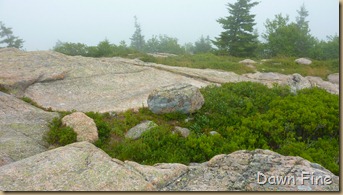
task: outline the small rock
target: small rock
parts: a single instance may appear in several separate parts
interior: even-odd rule
[[[74,130],[77,134],[77,141],[87,141],[92,143],[98,140],[98,133],[96,125],[92,118],[88,117],[88,116],[81,112],[76,112],[62,118],[62,124],[67,126],[73,128]]]
[[[258,63],[257,62],[253,60],[250,59],[246,59],[239,62],[241,64],[250,65]]]
[[[145,121],[141,123],[132,128],[126,133],[125,137],[128,138],[135,140],[140,138],[143,133],[153,128],[158,126],[157,124],[152,121]]]
[[[211,135],[221,135],[219,133],[215,131],[212,131],[208,133]]]
[[[176,126],[174,129],[174,132],[179,132],[182,136],[186,138],[187,137],[189,136],[190,132],[190,130],[189,129]]]
[[[175,84],[164,87],[159,88],[155,90],[149,95],[148,100],[148,106],[151,111],[156,114],[168,113],[175,112],[179,112],[187,114],[188,113],[192,113],[201,108],[204,103],[204,99],[198,88],[189,84],[182,83],[180,84]]]
[[[308,65],[312,64],[312,61],[308,59],[304,58],[298,58],[300,59],[296,59],[295,62],[298,64],[304,65]]]

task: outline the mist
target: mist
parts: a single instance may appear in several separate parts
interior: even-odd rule
[[[117,44],[123,40],[129,45],[131,36],[134,32],[134,15],[138,18],[145,39],[149,39],[154,35],[166,35],[178,38],[180,44],[196,41],[201,35],[208,36],[212,39],[218,36],[223,29],[216,20],[221,17],[228,17],[227,3],[235,3],[235,0],[204,0],[200,1],[192,0],[127,0],[123,1],[115,0],[24,0],[0,0],[0,21],[12,28],[14,34],[24,40],[24,49],[29,51],[36,50],[50,50],[58,40],[65,42],[78,42],[90,45],[95,45],[106,38],[111,42]],[[303,3],[309,12],[308,18],[312,36],[325,40],[326,36],[338,34],[339,30],[339,1],[305,0],[263,0],[250,11],[256,15],[255,20],[257,24],[255,27],[260,35],[265,31],[264,24],[267,19],[273,19],[275,14],[289,15],[291,21],[295,21],[297,11]]]

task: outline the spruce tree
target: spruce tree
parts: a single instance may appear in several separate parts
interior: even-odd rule
[[[4,47],[12,47],[20,49],[23,47],[23,43],[24,41],[16,36],[13,35],[13,33],[12,28],[7,28],[0,20],[0,48],[2,48],[1,45],[3,44],[7,45]]]
[[[298,28],[299,37],[295,45],[298,56],[305,57],[306,57],[309,55],[309,51],[314,45],[314,39],[312,35],[310,34],[309,21],[306,20],[306,19],[309,15],[308,11],[306,9],[304,3],[300,8],[300,10],[297,10],[298,15],[296,18],[296,24]]]
[[[257,35],[254,32],[255,19],[255,15],[250,14],[250,9],[258,4],[258,2],[251,2],[251,0],[238,0],[235,4],[228,3],[228,11],[230,16],[223,18],[218,19],[217,22],[221,24],[224,30],[216,39],[213,43],[217,46],[219,50],[229,54],[229,55],[241,57],[253,56],[258,45]]]
[[[135,22],[135,31],[131,38],[130,37],[131,41],[131,48],[135,49],[139,51],[143,51],[145,46],[145,42],[144,37],[142,34],[142,31],[140,25],[137,20],[138,20],[136,16],[134,16]]]

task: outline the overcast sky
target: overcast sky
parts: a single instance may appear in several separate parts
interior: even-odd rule
[[[122,40],[129,44],[130,38],[134,31],[134,16],[137,16],[146,40],[154,35],[165,34],[169,36],[178,38],[180,44],[196,41],[201,35],[208,36],[212,39],[218,36],[223,30],[220,24],[216,22],[217,18],[228,16],[227,3],[235,3],[237,0],[0,0],[0,20],[8,27],[12,27],[15,35],[25,40],[24,49],[29,50],[47,50],[52,48],[58,40],[65,42],[78,42],[90,45],[95,45],[106,38],[111,42],[117,44]],[[297,11],[303,3],[309,12],[308,19],[312,35],[320,39],[326,39],[326,35],[334,35],[339,33],[339,0],[259,0],[260,4],[251,10],[256,16],[256,21],[259,34],[263,33],[266,19],[273,19],[276,14],[281,13],[290,16],[291,21],[295,21]]]

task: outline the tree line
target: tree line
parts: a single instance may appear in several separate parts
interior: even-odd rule
[[[251,8],[260,4],[251,0],[238,0],[234,3],[228,3],[227,7],[229,15],[218,19],[217,22],[222,25],[223,31],[218,36],[211,40],[209,36],[201,36],[196,42],[180,45],[177,38],[172,37],[165,35],[154,35],[146,41],[136,15],[134,18],[134,24],[135,30],[130,39],[131,43],[128,46],[125,41],[121,41],[119,45],[111,43],[106,39],[102,41],[96,46],[90,46],[80,43],[74,43],[58,41],[52,50],[69,55],[79,55],[93,57],[97,57],[124,56],[130,54],[139,52],[146,53],[166,53],[181,54],[214,53],[218,55],[226,55],[238,57],[255,57],[259,58],[284,57],[307,57],[319,60],[335,59],[339,58],[339,35],[328,36],[326,40],[320,40],[312,35],[310,31],[308,17],[309,13],[303,4],[297,12],[298,14],[295,21],[290,21],[289,15],[283,16],[282,13],[275,15],[274,19],[267,19],[265,23],[265,32],[260,35],[254,27],[256,24],[255,19],[255,15],[250,13]],[[23,40],[13,36],[12,28],[7,28],[0,21],[0,46],[23,48]],[[263,40],[258,39],[260,36]]]

